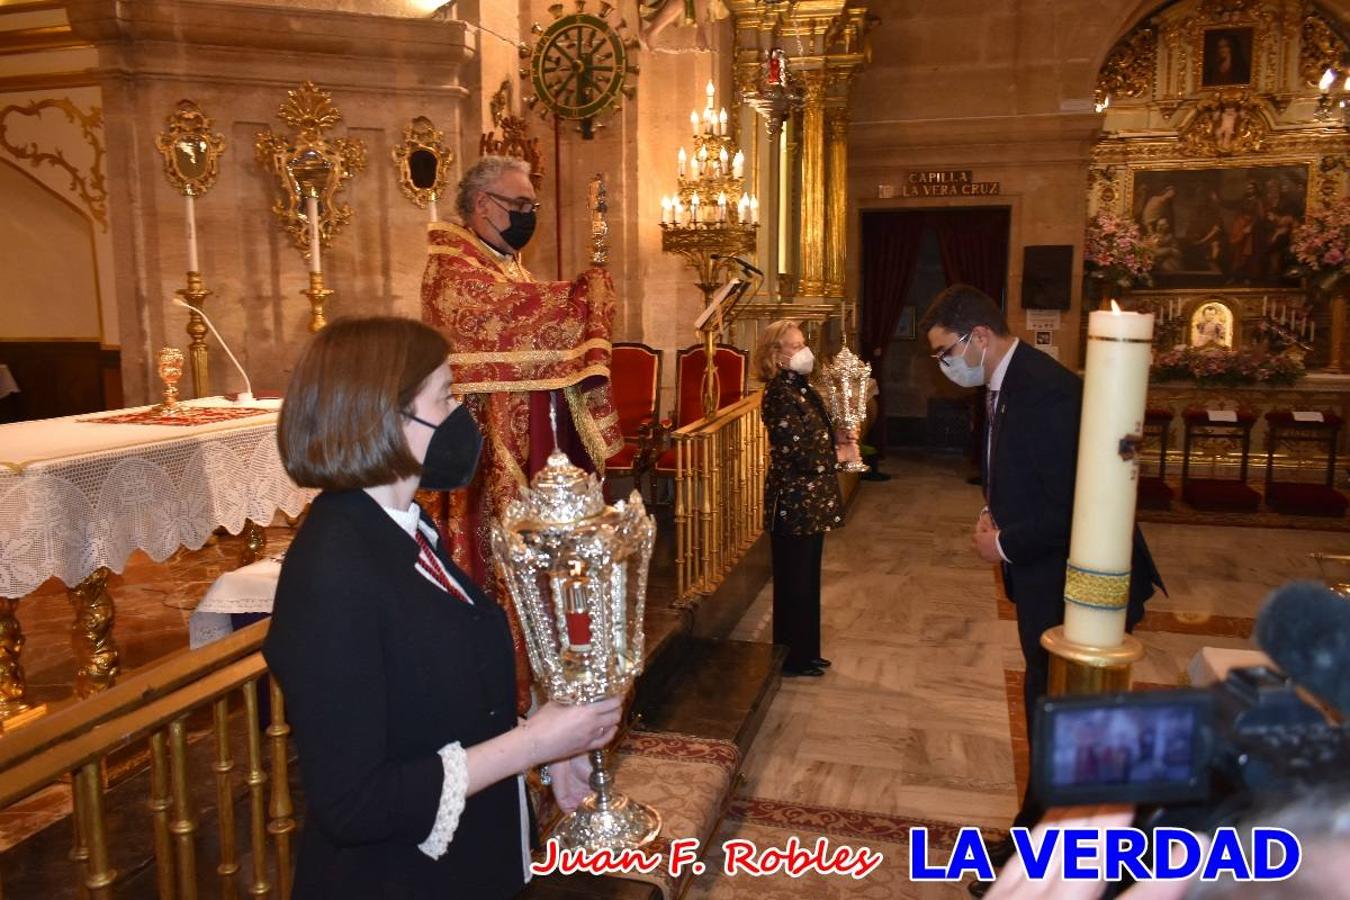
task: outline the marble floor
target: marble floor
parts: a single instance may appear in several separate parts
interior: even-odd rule
[[[826,538],[822,608],[823,651],[835,664],[821,679],[785,679],[747,761],[743,795],[973,825],[1006,827],[1018,805],[1027,760],[1021,709],[1021,660],[1012,605],[1002,596],[994,569],[972,554],[969,534],[982,501],[980,489],[966,484],[961,461],[916,457],[889,461],[890,482],[863,484],[844,529]],[[1308,553],[1350,551],[1350,535],[1329,532],[1154,524],[1142,526],[1171,594],[1154,597],[1137,632],[1148,653],[1134,669],[1135,683],[1142,688],[1183,684],[1188,661],[1203,646],[1247,648],[1256,611],[1270,590],[1288,580],[1319,575]],[[768,640],[771,633],[771,586],[766,586],[732,635],[744,640]]]

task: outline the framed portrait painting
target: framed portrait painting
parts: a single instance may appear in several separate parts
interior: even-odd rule
[[[1224,27],[1207,29],[1204,33],[1202,64],[1202,87],[1219,87],[1250,84],[1252,80],[1252,66],[1255,29],[1251,27]]]
[[[1298,284],[1287,276],[1294,263],[1290,247],[1294,230],[1302,223],[1306,212],[1309,175],[1307,164],[1191,169],[1135,170],[1132,187],[1132,215],[1143,233],[1154,240],[1156,252],[1152,274],[1157,288],[1278,288]]]

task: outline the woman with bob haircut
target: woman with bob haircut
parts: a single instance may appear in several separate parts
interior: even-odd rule
[[[569,707],[549,702],[517,724],[512,642],[504,612],[449,559],[429,518],[413,502],[416,489],[452,490],[470,482],[482,440],[472,416],[452,395],[447,342],[438,332],[412,319],[386,317],[336,320],[315,336],[295,366],[278,423],[278,442],[283,463],[297,485],[322,489],[284,558],[264,657],[283,689],[297,744],[306,807],[293,898],[506,898],[518,893],[529,875],[528,813],[521,772],[554,761],[553,784],[560,806],[571,810],[585,794],[586,752],[609,744],[620,720],[620,699]]]
[[[821,566],[824,534],[843,525],[844,507],[837,475],[840,461],[859,458],[855,434],[835,435],[823,402],[807,380],[814,367],[814,357],[797,322],[780,319],[764,327],[753,359],[758,375],[765,383],[761,404],[762,419],[770,441],[770,458],[764,481],[764,528],[769,532],[773,572],[773,641],[789,648],[782,673],[787,676],[821,677],[832,662],[821,656],[820,615]]]

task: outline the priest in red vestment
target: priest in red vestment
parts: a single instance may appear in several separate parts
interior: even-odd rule
[[[488,528],[546,460],[555,445],[549,412],[556,408],[559,445],[579,467],[603,472],[603,463],[623,445],[609,388],[609,367],[615,294],[611,276],[604,268],[591,268],[570,282],[535,281],[518,256],[533,234],[538,206],[528,164],[514,158],[486,156],[466,172],[458,188],[456,210],[463,224],[435,223],[429,228],[429,256],[422,287],[422,319],[445,334],[451,345],[452,390],[466,403],[485,436],[482,456],[474,482],[464,491],[421,498],[441,525],[456,563],[472,575],[508,611],[515,643],[520,706],[528,707],[529,668],[514,606],[491,563]]]

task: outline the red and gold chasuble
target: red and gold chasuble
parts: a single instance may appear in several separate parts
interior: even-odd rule
[[[585,450],[597,471],[623,445],[609,388],[611,336],[616,300],[612,279],[605,269],[589,269],[572,282],[537,282],[516,257],[499,254],[462,225],[438,222],[429,229],[429,256],[422,287],[422,319],[448,338],[454,392],[469,407],[485,437],[476,477],[467,489],[449,494],[421,496],[444,533],[454,562],[474,577],[507,611],[516,651],[518,702],[523,710],[529,706],[530,673],[516,611],[491,561],[488,529],[543,464],[554,443],[547,421],[550,397],[558,391]]]

